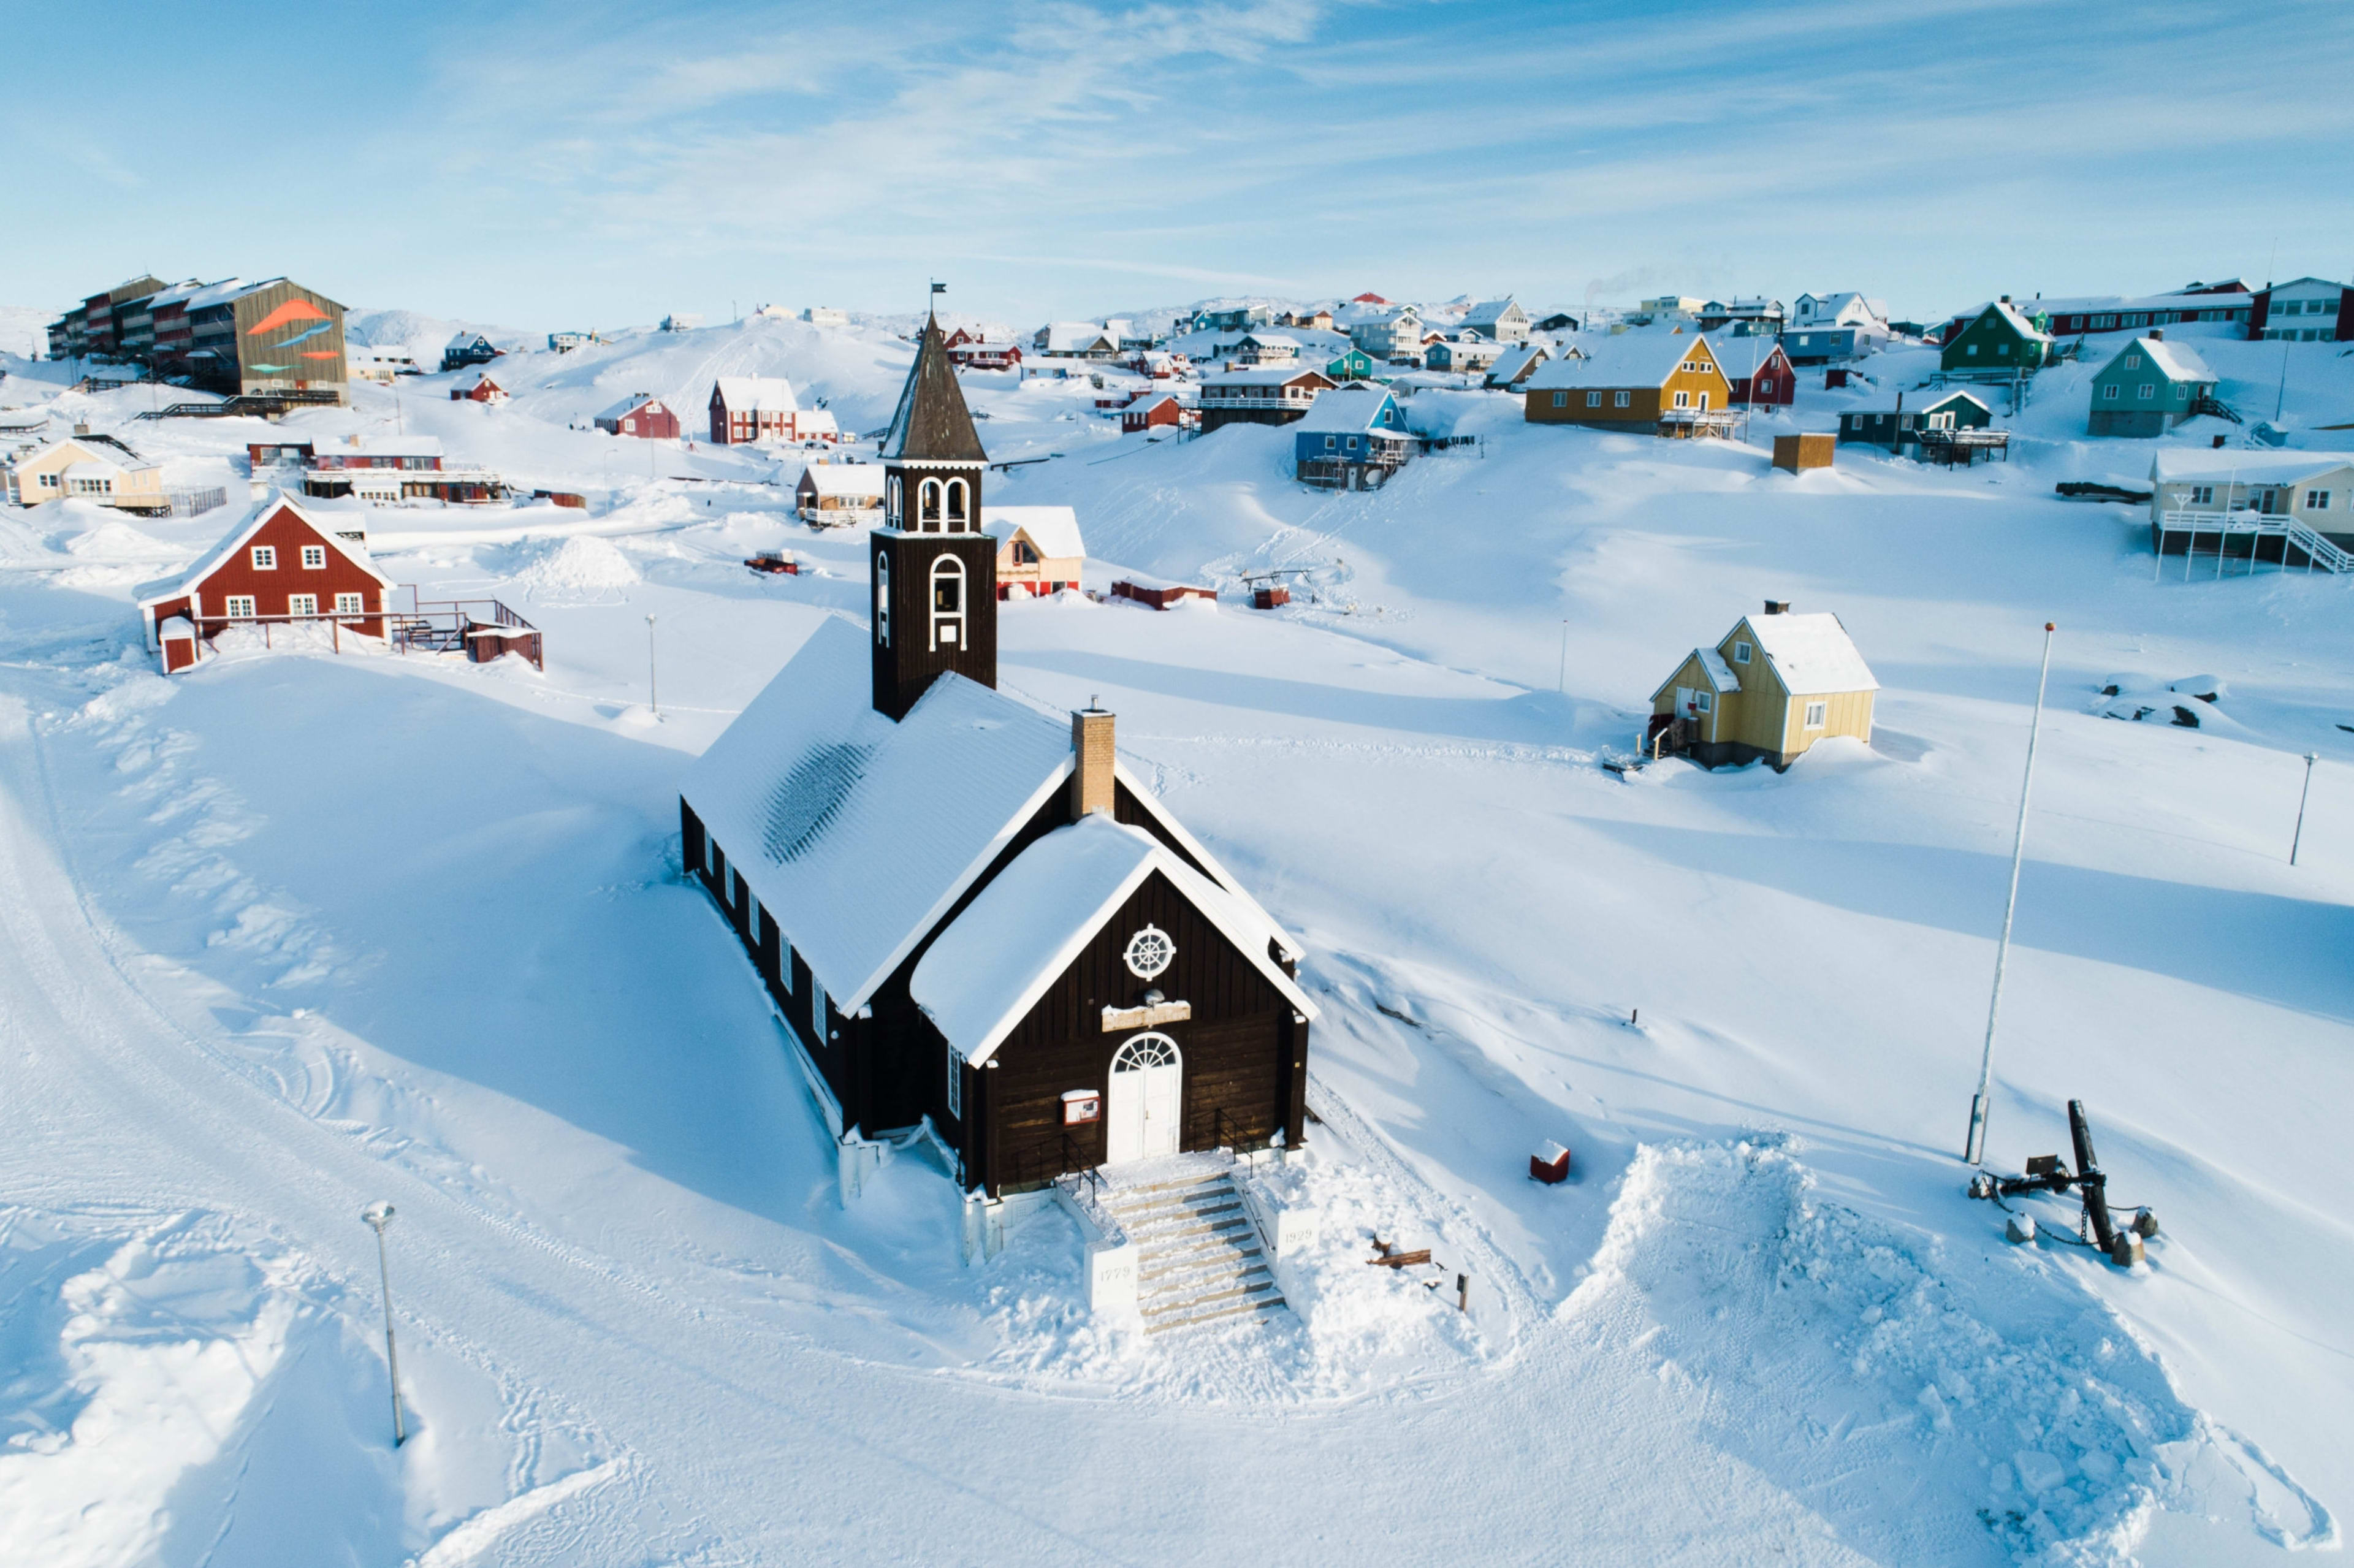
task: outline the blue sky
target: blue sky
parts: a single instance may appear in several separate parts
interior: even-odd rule
[[[634,4],[259,5],[113,5],[100,28],[80,6],[12,6],[10,82],[0,101],[20,216],[0,231],[0,302],[54,308],[123,277],[289,273],[355,307],[395,306],[533,329],[643,323],[672,309],[720,316],[759,302],[914,310],[937,275],[960,308],[1020,323],[1233,293],[1432,298],[1510,291],[1536,306],[1628,300],[1649,291],[1796,293],[1858,287],[1917,317],[2009,293],[2155,291],[2202,277],[2354,273],[2354,5],[1995,4],[1497,4],[1476,0],[1228,0],[1199,5]]]

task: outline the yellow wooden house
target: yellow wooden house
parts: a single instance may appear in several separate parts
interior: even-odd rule
[[[1761,615],[1743,618],[1714,647],[1695,648],[1655,693],[1646,749],[1656,755],[1684,753],[1707,768],[1764,759],[1779,771],[1821,739],[1837,735],[1870,742],[1877,683],[1835,613],[1794,613],[1787,601],[1767,600]]]
[[[1576,351],[1540,366],[1525,382],[1524,418],[1530,422],[1568,423],[1621,429],[1639,429],[1668,436],[1729,433],[1734,421],[1731,385],[1706,335],[1676,330],[1639,330],[1577,344]]]
[[[57,500],[78,499],[135,513],[168,514],[172,503],[164,490],[161,466],[144,461],[125,444],[111,437],[77,432],[75,436],[8,459],[0,470],[5,475],[5,498],[9,504],[28,507]]]

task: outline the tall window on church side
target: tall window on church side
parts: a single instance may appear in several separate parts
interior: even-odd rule
[[[903,512],[901,479],[894,473],[887,480],[888,496],[886,524],[895,528],[902,524]]]
[[[961,634],[964,616],[965,574],[962,563],[954,556],[943,555],[936,559],[929,573],[932,596],[930,650],[962,646]]]
[[[875,572],[875,622],[876,641],[879,646],[888,647],[891,641],[890,622],[890,588],[888,556],[878,552]]]
[[[949,482],[947,488],[947,513],[949,532],[965,532],[968,514],[967,498],[969,487],[964,480],[958,479]]]
[[[939,532],[941,518],[942,487],[938,480],[924,480],[918,488],[920,531]]]

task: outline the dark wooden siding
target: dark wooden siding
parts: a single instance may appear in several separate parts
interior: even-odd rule
[[[1064,1128],[1061,1096],[1070,1090],[1108,1095],[1112,1057],[1140,1030],[1103,1031],[1101,1010],[1137,1005],[1149,984],[1129,972],[1122,955],[1133,933],[1149,922],[1170,935],[1177,950],[1171,968],[1149,985],[1192,1005],[1193,1019],[1159,1027],[1177,1044],[1182,1058],[1182,1149],[1263,1147],[1291,1119],[1293,1013],[1289,1003],[1266,977],[1160,874],[1154,873],[1100,929],[997,1050],[989,1092],[1000,1163],[993,1179],[999,1187],[1018,1190],[1104,1160],[1106,1121]],[[966,1148],[967,1164],[987,1178],[979,1148]],[[946,1047],[926,1022],[934,1062]]]

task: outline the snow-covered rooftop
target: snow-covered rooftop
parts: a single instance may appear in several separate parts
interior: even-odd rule
[[[1708,342],[1702,334],[1657,330],[1637,330],[1619,334],[1581,337],[1576,344],[1577,355],[1554,358],[1532,373],[1528,383],[1532,389],[1662,386],[1691,355],[1692,345]]]
[[[732,413],[798,413],[799,406],[790,380],[779,377],[750,376],[718,376],[715,383],[716,394]]]
[[[2158,482],[2293,482],[2354,464],[2354,452],[2312,450],[2262,453],[2163,447],[2155,455],[2149,477]]]
[[[1834,612],[1798,613],[1786,612],[1744,618],[1759,649],[1770,662],[1787,691],[1794,695],[1877,690],[1879,684]]]
[[[910,978],[909,993],[953,1047],[976,1066],[985,1061],[1087,942],[1153,872],[1161,873],[1232,942],[1296,1009],[1312,1020],[1318,1013],[1311,1001],[1267,955],[1271,929],[1258,914],[1190,866],[1149,833],[1097,812],[1047,834],[1022,853],[929,947]]]
[[[1074,507],[1067,505],[983,505],[982,527],[1002,545],[1010,541],[1017,531],[1026,535],[1043,556],[1057,558],[1085,557],[1086,550]]]
[[[169,577],[140,585],[136,591],[142,607],[180,596],[196,588],[281,511],[291,512],[311,527],[323,542],[388,588],[394,581],[378,567],[362,545],[343,535],[325,510],[301,504],[274,488],[239,519],[226,535],[190,567]]]
[[[1391,428],[1378,424],[1386,408],[1393,407],[1392,394],[1383,388],[1362,387],[1351,387],[1323,391],[1318,396],[1296,428],[1304,432],[1360,433],[1379,429],[1389,432]],[[1392,432],[1403,438],[1405,433],[1402,429]]]
[[[2172,381],[2213,382],[2218,378],[2200,355],[2186,345],[2150,337],[2137,337],[2113,357],[2108,365],[2113,366],[2125,355],[2137,353],[2147,355],[2157,369]]]
[[[877,464],[811,463],[805,470],[804,478],[819,496],[870,497],[879,501],[885,492],[885,470]]]

